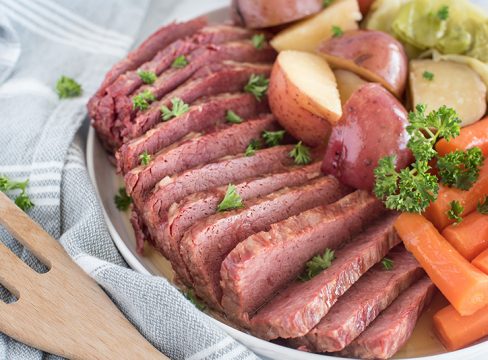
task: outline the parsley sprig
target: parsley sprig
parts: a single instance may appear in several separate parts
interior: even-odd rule
[[[332,38],[333,36],[334,38],[342,36],[344,33],[341,27],[334,25],[331,30],[332,34]]]
[[[383,269],[388,271],[393,269],[394,265],[394,261],[392,259],[385,257],[384,257],[381,262]]]
[[[146,151],[145,151],[139,155],[139,160],[141,165],[148,165],[151,160],[151,156],[146,149]]]
[[[247,147],[245,151],[245,156],[247,156],[247,157],[255,155],[257,149],[258,151],[261,147],[259,140],[253,139]]]
[[[138,70],[137,73],[141,80],[146,84],[153,84],[157,78],[157,75],[152,71]]]
[[[479,167],[484,160],[479,150],[469,150],[440,157],[435,150],[434,145],[441,138],[449,140],[459,135],[461,122],[454,110],[443,106],[438,109],[427,114],[425,105],[420,104],[416,106],[416,111],[409,114],[409,124],[406,129],[410,137],[407,145],[415,157],[415,162],[409,167],[396,172],[396,156],[388,156],[379,160],[378,165],[374,172],[375,176],[375,183],[374,192],[378,198],[383,200],[389,209],[416,213],[421,213],[437,198],[439,189],[439,179],[431,173],[432,167],[428,164],[434,158],[438,160],[439,176],[442,182],[449,186],[455,186],[465,190],[469,189],[479,176]]]
[[[171,66],[173,68],[177,68],[177,69],[186,67],[189,63],[189,62],[185,56],[183,55],[179,55],[181,56],[176,57]]]
[[[161,106],[161,117],[163,121],[167,121],[173,118],[184,114],[189,111],[189,105],[185,103],[182,99],[178,98],[174,98],[172,99],[171,100],[172,106],[171,110],[166,106],[165,105]]]
[[[251,40],[253,45],[256,49],[262,49],[264,45],[266,40],[265,35],[261,33],[262,34],[254,34]]]
[[[236,190],[236,186],[232,184],[229,184],[226,191],[225,195],[223,199],[219,204],[216,211],[220,212],[237,209],[244,207],[243,201],[241,197],[237,192]]]
[[[295,145],[295,146],[289,154],[290,157],[292,157],[297,165],[305,165],[310,163],[311,161],[311,157],[310,150],[307,146],[303,145],[301,141],[300,142]]]
[[[459,201],[455,200],[454,200],[450,202],[450,210],[447,211],[447,217],[452,220],[455,220],[455,223],[458,224],[462,222],[462,214],[464,210],[464,208],[460,203]]]
[[[448,19],[449,15],[449,7],[446,5],[444,5],[438,10],[437,15],[438,19],[442,21],[444,21]]]
[[[226,118],[227,122],[237,124],[239,124],[243,121],[241,117],[233,111],[231,110],[227,110],[226,114]]]
[[[156,99],[155,95],[148,89],[146,90],[145,90],[133,97],[133,109],[135,110],[137,109],[142,111],[148,109],[150,103],[154,102]]]
[[[81,85],[71,78],[63,75],[58,80],[56,84],[56,91],[60,99],[76,97],[80,96],[82,93],[82,89]]]
[[[305,271],[297,278],[303,282],[307,281],[311,279],[323,271],[331,266],[332,262],[335,258],[335,252],[329,248],[325,250],[324,255],[317,255],[307,262]]]
[[[477,211],[482,214],[484,215],[488,215],[488,194],[484,199],[479,202],[477,206]]]
[[[267,92],[269,84],[269,79],[267,79],[264,75],[260,75],[252,74],[244,88],[244,91],[253,94],[258,101],[261,101]]]
[[[207,308],[206,307],[205,303],[200,300],[196,295],[193,289],[189,289],[188,291],[184,293],[184,295],[195,307],[201,311],[205,310]]]
[[[262,137],[268,147],[272,147],[275,146],[280,145],[283,139],[285,134],[285,130],[280,130],[278,131],[265,131],[262,133]]]
[[[29,181],[28,179],[22,182],[14,181],[10,180],[7,176],[0,176],[0,191],[5,193],[10,191],[21,190],[20,194],[15,197],[14,201],[16,205],[24,211],[31,209],[34,205],[26,193],[26,189],[28,185]]]
[[[117,194],[114,197],[114,201],[116,206],[118,210],[123,211],[129,210],[128,209],[132,202],[132,198],[127,194],[125,187],[120,187]]]
[[[434,77],[434,74],[432,72],[428,71],[424,71],[422,75],[424,79],[428,80],[429,81],[433,81]]]

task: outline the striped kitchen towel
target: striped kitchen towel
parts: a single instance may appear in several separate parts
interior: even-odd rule
[[[82,135],[79,130],[86,121],[86,103],[89,95],[93,93],[112,63],[123,57],[131,46],[145,17],[148,5],[148,0],[106,1],[88,0],[0,0],[0,175],[17,180],[29,179],[27,193],[35,205],[27,213],[61,243],[73,259],[101,285],[129,319],[154,345],[173,359],[256,359],[255,355],[224,333],[207,317],[200,312],[163,278],[139,274],[130,269],[118,252],[108,232],[85,166]],[[56,357],[31,348],[0,333],[0,359],[52,359]],[[62,75],[72,77],[82,84],[84,92],[81,97],[61,101],[53,90],[57,79]],[[17,255],[37,271],[45,271],[44,266],[1,228],[0,239]],[[0,285],[0,301],[13,302],[13,296]],[[170,21],[161,14],[161,22]]]

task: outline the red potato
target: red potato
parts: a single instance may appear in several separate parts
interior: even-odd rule
[[[323,162],[322,169],[325,174],[332,174],[344,183],[357,189],[372,190],[374,185],[374,171],[380,158],[390,155],[397,155],[396,169],[404,168],[412,162],[412,153],[407,149],[408,135],[405,128],[408,124],[408,114],[402,104],[392,95],[380,85],[375,83],[371,83],[362,86],[352,94],[343,107],[343,114],[339,123],[333,128]]]
[[[323,0],[237,0],[233,0],[231,7],[232,14],[234,19],[237,23],[249,28],[261,28],[274,26],[291,22],[308,16],[317,13],[323,9]]]
[[[268,98],[271,110],[283,127],[293,136],[311,146],[318,146],[326,143],[331,129],[331,124],[337,123],[341,116],[342,112],[340,99],[334,75],[327,63],[320,57],[314,54],[295,51],[283,51],[278,56],[272,70],[268,92]]]
[[[354,72],[368,81],[381,83],[387,89],[398,97],[401,97],[405,88],[408,72],[408,65],[407,58],[402,44],[388,34],[379,31],[367,30],[354,30],[345,32],[342,36],[332,38],[320,44],[318,50],[319,54],[323,56],[329,63],[332,67],[344,69]]]

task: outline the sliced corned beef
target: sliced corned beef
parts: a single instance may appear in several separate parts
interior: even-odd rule
[[[341,352],[342,355],[357,357],[363,359],[387,359],[393,356],[407,341],[410,337],[412,333],[417,321],[425,307],[429,305],[435,291],[435,287],[429,278],[425,276],[406,290],[385,310],[380,314],[376,320],[372,322],[366,330]]]
[[[210,96],[227,92],[238,92],[243,90],[249,79],[252,74],[269,76],[271,65],[267,64],[238,63],[234,62],[228,62],[224,67],[220,67],[220,71],[213,72],[213,66],[209,70],[205,70],[205,77],[203,73],[197,78],[192,78],[166,95],[160,100],[151,104],[148,110],[139,113],[136,117],[122,132],[124,140],[132,139],[143,134],[160,121],[161,117],[161,107],[164,106],[170,107],[172,98],[181,98],[186,103],[193,103],[195,100],[204,96]],[[267,102],[262,100],[262,106],[267,108]],[[200,70],[208,69],[207,66]]]
[[[291,338],[302,336],[312,330],[329,311],[339,297],[343,294],[370,268],[384,257],[393,246],[397,245],[400,241],[393,227],[393,221],[388,217],[368,228],[366,231],[355,237],[354,241],[336,251],[336,258],[330,267],[306,282],[296,281],[289,285],[258,311],[251,321],[252,331],[264,339]],[[324,224],[333,224],[340,225],[344,232],[358,231],[363,226],[370,222],[375,212],[377,216],[380,210],[368,209],[368,215],[361,217],[356,215],[357,219],[349,219],[341,223],[333,220],[320,221],[321,215],[317,216],[317,223],[312,224],[313,229],[318,228],[327,233],[329,237],[338,231]],[[305,248],[304,244],[295,244],[294,248],[288,245],[287,253],[282,252],[281,264],[288,264],[291,257],[301,249]],[[327,243],[326,247],[335,247],[337,240],[333,238],[331,246]],[[272,264],[276,261],[276,257],[265,259]],[[315,254],[323,252],[323,248]],[[364,192],[364,196],[371,197]],[[357,204],[351,208],[358,208]]]
[[[245,323],[256,310],[265,303],[278,291],[290,282],[297,278],[303,270],[307,261],[314,256],[322,253],[328,248],[335,249],[342,243],[349,240],[383,212],[383,208],[380,202],[366,192],[357,191],[332,204],[317,207],[278,223],[272,225],[270,230],[252,235],[233,249],[223,262],[221,270],[223,293],[222,304],[227,314]],[[264,323],[260,332],[264,332],[266,326]],[[272,332],[265,337],[274,336]],[[285,311],[284,316],[289,312]]]
[[[319,205],[334,202],[350,192],[349,188],[341,184],[335,177],[322,177],[310,181],[306,184],[281,190],[260,198],[249,200],[242,209],[214,214],[198,222],[187,231],[180,242],[180,253],[191,275],[196,293],[214,307],[219,309],[222,292],[220,286],[220,267],[225,257],[238,243],[254,233],[268,230],[270,225]]]
[[[273,116],[269,115],[263,115],[258,118],[246,121],[237,125],[233,125],[218,131],[195,137],[181,143],[177,146],[171,146],[154,155],[148,165],[142,165],[128,172],[124,178],[127,192],[132,198],[136,206],[141,209],[146,194],[162,179],[167,176],[171,176],[187,169],[210,162],[226,155],[233,155],[244,152],[252,139],[260,138],[262,131],[277,129],[277,124]]]
[[[151,155],[172,144],[192,132],[205,132],[214,128],[216,124],[222,124],[226,123],[226,115],[227,111],[232,109],[235,113],[244,119],[256,116],[266,110],[265,104],[256,100],[251,94],[241,93],[235,94],[223,94],[207,99],[205,102],[191,106],[189,111],[168,121],[162,122],[150,130],[140,137],[132,140],[120,147],[116,154],[117,166],[119,172],[126,173],[140,164],[139,155],[145,152]]]
[[[172,205],[168,212],[168,221],[164,231],[164,241],[169,243],[172,255],[173,268],[185,284],[191,285],[191,279],[178,250],[181,238],[188,228],[199,220],[216,213],[217,207],[225,195],[228,186],[223,186],[208,191],[195,193],[188,196],[179,202]],[[316,163],[303,167],[294,166],[284,171],[264,175],[246,180],[240,183],[236,184],[236,190],[243,200],[246,200],[266,195],[285,187],[295,186],[317,177],[320,175],[320,163]]]
[[[376,265],[365,274],[341,297],[324,318],[307,334],[303,337],[291,340],[295,346],[302,345],[315,352],[336,352],[342,350],[364,331],[370,323],[406,289],[425,274],[419,264],[411,254],[407,252],[403,245],[399,245],[390,251],[387,256],[393,263],[393,268],[387,271],[381,263]]]

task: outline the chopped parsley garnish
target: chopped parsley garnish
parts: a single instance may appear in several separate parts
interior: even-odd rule
[[[477,211],[480,213],[484,215],[488,215],[488,196],[485,196],[484,200],[482,200],[478,203],[477,207]]]
[[[167,121],[173,118],[184,114],[189,111],[189,105],[185,103],[179,98],[175,98],[171,99],[172,106],[171,111],[167,106],[163,105],[161,108],[161,115],[162,121]]]
[[[468,190],[477,179],[479,174],[479,167],[482,161],[478,150],[469,150],[465,152],[450,154],[440,158],[434,147],[435,143],[441,138],[448,140],[459,135],[461,122],[454,110],[443,106],[425,115],[425,105],[420,104],[416,106],[416,111],[409,114],[409,125],[406,130],[410,136],[407,146],[412,152],[416,160],[411,166],[397,172],[395,168],[396,156],[390,156],[380,159],[375,172],[375,183],[374,192],[378,198],[383,200],[387,208],[394,210],[416,213],[422,213],[431,203],[437,199],[439,188],[439,181],[436,176],[432,175],[429,161],[435,158],[438,160],[439,175],[442,182],[450,186],[454,186]]]
[[[263,48],[266,39],[264,34],[254,34],[251,40],[253,45],[256,49],[260,49]]]
[[[186,67],[189,63],[185,56],[183,55],[179,55],[181,56],[176,57],[171,66],[173,68],[182,68]]]
[[[457,224],[461,222],[463,220],[461,216],[464,210],[464,207],[456,200],[450,202],[450,210],[447,211],[447,217],[452,220],[455,220],[456,225]]]
[[[335,25],[333,26],[332,27],[332,37],[338,37],[342,36],[344,32],[343,31],[341,28],[341,27]]]
[[[310,163],[311,161],[310,149],[307,146],[303,145],[301,141],[300,142],[295,145],[295,146],[289,154],[290,157],[294,158],[295,164],[300,165],[305,165]]]
[[[322,4],[324,8],[328,7],[333,1],[334,0],[323,0],[323,3]]]
[[[206,308],[206,304],[199,300],[199,299],[196,295],[193,289],[189,289],[184,295],[195,307],[201,311],[205,310]]]
[[[131,197],[127,194],[125,187],[120,187],[118,192],[119,193],[115,195],[114,200],[116,206],[118,210],[122,211],[126,211],[129,207],[132,202],[132,201]]]
[[[157,78],[156,74],[152,71],[150,71],[138,70],[137,73],[141,80],[146,84],[153,84]]]
[[[394,261],[386,257],[382,259],[381,263],[384,269],[390,271],[388,270],[392,270],[394,266]]]
[[[139,155],[140,164],[143,165],[148,165],[151,160],[151,155],[146,151],[143,152],[143,153]]]
[[[255,155],[256,151],[256,150],[260,149],[260,145],[261,146],[258,140],[254,139],[253,139],[247,147],[245,151],[245,156],[247,156],[247,157]]]
[[[26,189],[28,185],[29,181],[28,179],[22,182],[14,181],[11,180],[5,176],[0,176],[0,191],[5,193],[10,191],[21,190],[20,194],[15,197],[14,201],[16,205],[24,211],[31,209],[34,205],[26,193]]]
[[[269,83],[269,79],[262,75],[258,75],[252,74],[248,82],[244,87],[244,91],[250,93],[254,95],[258,101],[261,101],[262,99],[265,95],[268,89]]]
[[[60,99],[76,97],[80,96],[82,93],[82,89],[81,85],[71,78],[63,75],[58,80],[56,84],[56,91]]]
[[[423,75],[423,78],[429,81],[432,81],[434,79],[434,75],[433,73],[428,71],[424,71],[422,77]]]
[[[150,103],[154,102],[156,99],[155,95],[149,90],[144,90],[144,91],[133,97],[133,109],[135,110],[137,109],[142,111],[147,109],[148,108]]]
[[[442,21],[444,21],[448,19],[449,15],[449,8],[446,4],[439,9],[437,13],[437,17]]]
[[[280,130],[278,131],[264,131],[262,135],[262,137],[268,147],[272,147],[275,146],[280,145],[283,139],[285,134],[285,130]]]
[[[335,252],[330,249],[326,249],[323,255],[317,255],[307,262],[305,271],[299,276],[299,280],[303,281],[307,281],[311,279],[323,271],[331,266],[332,262],[335,258]]]
[[[464,151],[458,150],[447,154],[444,156],[439,158],[437,164],[439,171],[439,176],[442,183],[448,186],[457,188],[465,191],[470,189],[479,176],[480,168],[484,161],[484,157],[479,147],[474,147]]]
[[[238,193],[237,193],[235,185],[231,184],[229,184],[226,191],[225,195],[223,199],[220,203],[217,208],[217,211],[220,212],[237,209],[244,207],[244,205],[242,199]]]
[[[242,118],[233,111],[232,110],[228,110],[226,114],[226,118],[227,122],[231,123],[238,124],[242,123]]]

